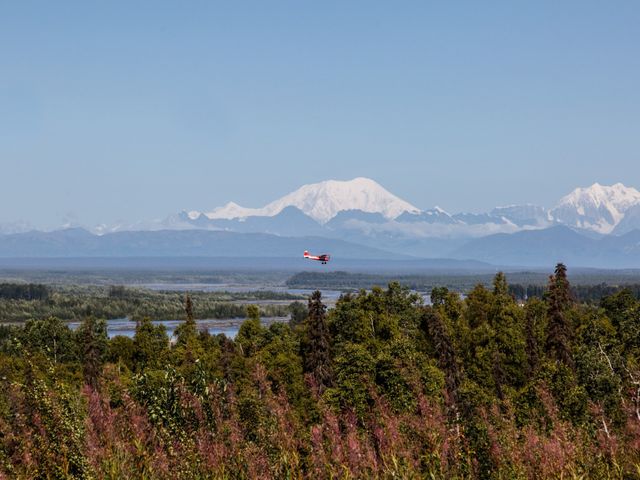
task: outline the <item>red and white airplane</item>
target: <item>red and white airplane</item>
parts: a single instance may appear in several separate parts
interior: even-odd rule
[[[303,257],[307,259],[314,260],[322,262],[322,264],[327,264],[327,263],[330,259],[330,255],[328,254],[322,254],[317,256],[313,255],[310,255],[308,251],[305,250],[303,256]]]

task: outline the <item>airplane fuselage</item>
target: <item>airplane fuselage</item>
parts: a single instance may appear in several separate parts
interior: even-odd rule
[[[312,255],[308,253],[310,252],[306,251],[305,251],[303,255],[304,258],[311,260],[319,261],[323,264],[327,264],[327,263],[330,259],[330,254]]]

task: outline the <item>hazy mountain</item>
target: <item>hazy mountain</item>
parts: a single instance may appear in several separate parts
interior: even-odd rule
[[[181,219],[201,228],[216,230],[223,230],[247,233],[267,233],[286,236],[299,236],[322,235],[324,231],[321,225],[297,208],[289,206],[285,208],[275,215],[271,216],[252,216],[239,218],[227,219],[220,218],[216,219],[210,219],[206,215],[202,214],[195,218],[187,217],[185,211],[181,215]]]
[[[16,222],[9,222],[0,224],[0,234],[4,234],[23,233],[28,231],[33,230],[33,226],[29,222],[18,221]]]
[[[640,230],[633,230],[631,231],[619,236],[615,235],[608,235],[599,239],[599,242],[607,247],[608,251],[617,252],[621,252],[635,265],[640,264]]]
[[[592,238],[566,227],[556,226],[551,228],[516,232],[512,234],[496,234],[463,242],[463,239],[408,239],[377,236],[366,237],[355,231],[352,236],[353,241],[315,236],[300,237],[280,236],[262,233],[244,233],[198,229],[125,232],[111,233],[99,236],[82,229],[70,229],[51,232],[30,232],[0,236],[0,258],[31,257],[229,257],[298,258],[305,249],[321,253],[330,253],[333,258],[385,260],[399,260],[411,258],[406,255],[389,251],[410,253],[420,257],[471,260],[506,266],[548,266],[560,261],[578,267],[627,268],[640,268],[640,231],[636,230],[621,236],[609,235]],[[369,245],[360,244],[357,239],[364,239]]]
[[[601,233],[611,233],[623,219],[627,211],[632,207],[640,204],[640,192],[634,188],[624,186],[621,182],[611,186],[603,186],[595,182],[592,186],[585,188],[578,188],[563,198],[550,212],[551,217],[558,223],[576,228],[592,230]]]
[[[520,227],[524,227],[528,226],[535,227],[545,227],[551,224],[550,216],[546,208],[540,206],[529,204],[523,205],[514,205],[498,207],[494,208],[490,213],[491,217],[503,219],[510,222]]]
[[[238,257],[299,257],[305,249],[318,252],[329,252],[334,256],[358,259],[403,259],[409,256],[390,253],[380,249],[356,244],[337,239],[310,236],[293,238],[260,233],[240,233],[224,231],[193,230],[175,230],[124,232],[111,233],[99,236],[82,229],[69,229],[52,232],[34,232],[6,235],[0,235],[0,257],[174,257],[185,256]]]
[[[432,209],[414,212],[404,212],[396,218],[396,221],[404,223],[412,223],[443,224],[455,224],[460,222],[454,218],[446,211],[436,206]]]
[[[95,239],[100,238],[81,228],[66,229],[48,232],[36,231],[4,235],[0,235],[0,257],[18,257],[22,256],[39,257],[59,256],[58,257],[74,256],[81,252],[86,256],[92,255],[95,247]]]
[[[324,225],[328,229],[336,231],[343,229],[358,229],[358,226],[364,223],[369,225],[382,224],[388,221],[381,213],[375,212],[365,212],[361,210],[344,210],[339,212],[330,220]]]
[[[473,225],[485,225],[487,224],[504,225],[509,223],[509,221],[503,217],[499,216],[495,216],[489,213],[458,213],[451,216],[454,218],[454,219],[463,224],[472,226]]]
[[[640,231],[634,231],[622,236],[605,236],[593,238],[563,226],[555,226],[545,229],[522,231],[511,234],[498,234],[472,240],[466,243],[450,254],[452,258],[470,258],[495,264],[508,265],[542,266],[555,264],[560,261],[574,266],[612,268],[640,268]]]
[[[612,233],[616,235],[621,235],[630,232],[634,230],[640,230],[640,204],[636,204],[627,209],[623,217],[614,229]]]

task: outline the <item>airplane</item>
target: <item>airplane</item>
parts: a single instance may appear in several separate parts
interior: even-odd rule
[[[330,255],[328,254],[322,254],[317,256],[313,255],[310,255],[308,251],[305,250],[303,256],[303,257],[307,259],[314,260],[322,262],[322,264],[327,264],[327,263],[330,259]]]

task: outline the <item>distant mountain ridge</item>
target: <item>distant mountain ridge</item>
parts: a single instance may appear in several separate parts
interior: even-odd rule
[[[96,231],[101,237],[82,231],[20,233],[14,226],[0,233],[0,256],[67,255],[218,255],[239,256],[264,250],[271,256],[270,248],[285,256],[298,249],[315,249],[306,241],[310,238],[317,239],[317,249],[333,253],[332,249],[346,248],[342,241],[352,246],[346,250],[360,259],[364,255],[409,255],[413,257],[473,259],[501,265],[539,265],[564,258],[573,260],[581,266],[640,266],[639,240],[634,243],[640,229],[640,191],[619,183],[607,187],[596,183],[588,187],[575,189],[550,209],[530,204],[502,206],[483,213],[450,213],[439,207],[422,210],[388,191],[371,179],[360,177],[347,181],[330,180],[304,186],[260,208],[245,208],[233,203],[208,212],[183,211],[160,221],[110,227],[102,225]],[[257,245],[249,248],[251,240]]]
[[[378,261],[404,261],[406,268],[433,268],[447,265],[451,268],[486,269],[493,265],[505,267],[547,267],[561,261],[576,267],[619,268],[640,268],[640,230],[635,230],[620,236],[610,235],[590,237],[564,226],[554,226],[546,229],[525,230],[511,234],[498,234],[470,240],[466,242],[444,242],[439,254],[411,256],[397,252],[401,250],[410,251],[409,245],[389,251],[375,246],[376,241],[369,245],[362,245],[354,241],[316,236],[296,237],[280,236],[262,233],[244,233],[195,229],[124,232],[96,235],[79,228],[45,232],[33,231],[25,233],[0,235],[0,259],[21,258],[174,258],[179,257],[254,258],[273,259],[277,267],[277,259],[291,259],[284,262],[291,266],[291,260],[301,258],[301,252],[307,249],[319,253],[330,253],[333,259],[344,261],[369,260],[373,268]],[[434,239],[425,244],[433,254]],[[440,258],[444,263],[433,263]]]
[[[329,252],[333,255],[356,259],[370,259],[405,260],[413,257],[352,243],[341,240],[310,236],[304,237],[285,237],[259,233],[241,233],[224,231],[190,230],[171,230],[124,232],[96,235],[79,228],[46,232],[34,231],[18,234],[0,235],[0,257],[10,258],[23,257],[174,257],[187,256],[218,257],[301,257],[304,250],[320,252]]]
[[[451,258],[471,258],[489,263],[510,266],[528,266],[535,267],[552,265],[560,261],[575,266],[605,268],[640,268],[640,230],[636,230],[620,236],[610,235],[593,238],[584,235],[570,228],[563,226],[555,226],[546,229],[522,231],[511,234],[498,234],[471,240],[450,253]]]

